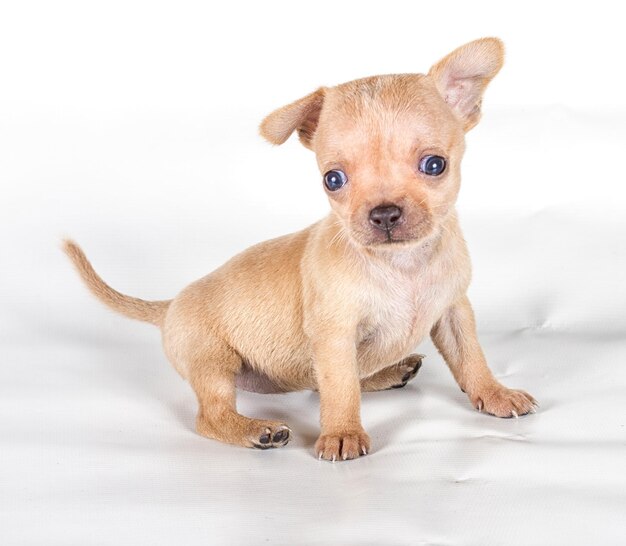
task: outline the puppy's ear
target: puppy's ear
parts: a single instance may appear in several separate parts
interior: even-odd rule
[[[430,70],[428,74],[434,81],[439,92],[463,124],[465,132],[469,130],[478,123],[481,113],[481,102],[483,93],[487,85],[502,67],[504,59],[504,46],[501,40],[494,38],[483,38],[466,44],[458,48],[434,65]]]
[[[293,132],[297,130],[300,140],[305,147],[311,148],[311,141],[316,130],[326,91],[326,88],[320,88],[314,92],[269,114],[262,122],[260,126],[260,134],[270,142],[277,145],[285,142]]]

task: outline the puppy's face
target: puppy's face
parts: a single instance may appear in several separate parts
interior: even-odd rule
[[[323,88],[271,114],[261,125],[261,134],[274,143],[282,143],[296,129],[303,144],[315,151],[325,190],[334,211],[352,240],[363,246],[393,247],[418,242],[436,231],[456,200],[460,183],[460,165],[464,149],[464,133],[478,122],[483,89],[502,66],[503,50],[500,40],[490,38],[476,41],[459,48],[435,65],[427,75],[415,74],[379,76],[349,82],[332,88]]]
[[[374,77],[347,83],[326,91],[324,104],[312,143],[323,179],[323,185],[332,206],[347,232],[355,241],[364,246],[415,242],[429,235],[446,214],[456,198],[459,187],[459,167],[463,151],[464,135],[462,128],[429,79],[419,75],[394,75]]]

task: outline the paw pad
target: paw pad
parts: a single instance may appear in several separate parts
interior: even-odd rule
[[[252,442],[254,448],[263,450],[272,448],[281,447],[287,444],[290,438],[290,429],[282,424],[277,430],[273,430],[269,427],[265,429],[256,442]]]

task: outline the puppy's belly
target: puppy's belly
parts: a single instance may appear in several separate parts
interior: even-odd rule
[[[256,371],[244,364],[243,370],[236,377],[236,384],[237,388],[247,391],[265,394],[278,393],[286,392],[291,389],[284,388],[286,387],[278,383],[269,378],[266,374]]]

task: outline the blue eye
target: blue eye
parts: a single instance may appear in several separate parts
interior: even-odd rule
[[[421,172],[430,176],[437,176],[441,175],[444,171],[446,167],[446,161],[443,157],[434,155],[426,155],[420,159],[419,165],[419,169]]]
[[[347,177],[343,171],[339,170],[332,170],[327,172],[324,176],[324,183],[326,187],[329,191],[333,192],[338,190],[345,185],[347,181]]]

